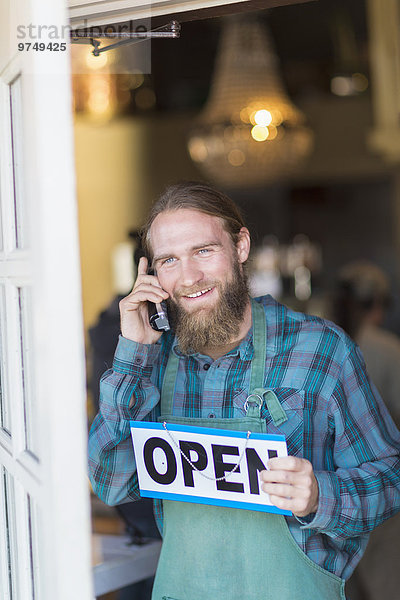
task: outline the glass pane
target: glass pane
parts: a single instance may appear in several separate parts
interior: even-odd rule
[[[3,485],[4,495],[6,539],[7,561],[9,596],[10,600],[16,599],[15,588],[15,573],[16,561],[14,561],[16,548],[14,544],[15,536],[15,524],[13,510],[15,505],[14,500],[14,494],[13,490],[12,479],[8,473],[3,467]]]
[[[20,341],[23,394],[24,416],[25,446],[33,455],[37,455],[36,448],[36,438],[35,434],[36,430],[34,418],[35,418],[33,387],[32,376],[33,378],[31,341],[32,339],[30,326],[31,322],[30,314],[31,312],[31,292],[30,288],[18,288],[19,315],[20,327]]]
[[[6,371],[5,367],[6,361],[5,350],[6,346],[5,339],[5,325],[6,321],[5,302],[5,290],[3,285],[0,285],[0,427],[10,435],[11,433],[11,428],[10,409],[9,402],[4,383],[5,379],[4,375]]]
[[[36,507],[34,502],[28,494],[27,498],[28,516],[29,540],[30,562],[31,586],[31,599],[35,600],[39,598],[37,586],[38,583],[36,575],[38,572],[38,555],[37,532],[37,522]]]
[[[22,144],[23,146],[22,131],[21,90],[21,77],[17,77],[9,87],[10,101],[10,111],[12,154],[12,168],[13,176],[15,235],[16,248],[22,248],[26,247],[26,237],[24,213],[24,204],[22,178],[23,174],[22,161]]]

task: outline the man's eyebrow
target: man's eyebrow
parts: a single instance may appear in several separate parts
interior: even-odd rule
[[[190,248],[190,251],[199,250],[199,249],[208,247],[212,246],[216,246],[220,247],[222,243],[212,240],[214,241],[205,242],[197,245]],[[167,253],[153,257],[152,263],[153,265],[160,261],[174,256],[173,252],[169,253]]]
[[[153,257],[152,261],[152,265],[154,265],[158,262],[165,259],[170,258],[172,255],[172,253],[168,253],[170,254],[166,254]]]
[[[191,250],[196,250],[212,246],[221,246],[221,243],[217,241],[209,241],[211,242],[206,242],[192,247]]]

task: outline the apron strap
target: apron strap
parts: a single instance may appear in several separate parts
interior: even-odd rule
[[[161,415],[172,415],[174,394],[179,364],[179,360],[172,348],[169,355],[162,386],[161,395]]]
[[[266,327],[265,314],[263,306],[252,299],[253,337],[254,354],[252,362],[249,391],[250,389],[250,394],[245,403],[246,416],[256,416],[258,411],[258,417],[264,400],[275,427],[287,421],[287,416],[276,395],[272,390],[263,388],[266,359]]]
[[[257,388],[253,390],[253,394],[246,400],[246,403],[253,401],[253,397],[257,397],[263,399],[266,405],[273,422],[276,427],[288,420],[286,413],[274,391],[270,389],[261,388]]]
[[[264,307],[253,299],[251,299],[253,330],[253,343],[254,353],[252,361],[249,389],[251,395],[256,388],[262,388],[264,383],[264,378],[266,359],[266,324]]]

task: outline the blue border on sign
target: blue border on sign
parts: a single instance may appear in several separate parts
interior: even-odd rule
[[[205,427],[201,427],[168,423],[168,430],[186,432],[200,434],[206,434],[227,437],[247,438],[247,432],[231,430],[216,429]],[[130,428],[147,429],[156,429],[164,431],[165,430],[162,424],[157,422],[130,421]],[[286,441],[285,435],[255,433],[251,432],[250,439],[255,439],[259,440],[283,442]]]
[[[265,505],[248,503],[236,501],[222,500],[205,497],[192,496],[163,492],[149,491],[140,489],[140,493],[141,497],[179,501],[209,505],[242,509],[251,510],[262,512],[292,516],[292,512],[278,508],[272,505]]]

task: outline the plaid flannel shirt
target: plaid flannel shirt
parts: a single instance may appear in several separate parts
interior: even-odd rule
[[[277,429],[273,424],[267,409],[264,405],[261,414],[266,420],[268,433],[283,433],[286,437],[289,455],[307,458],[312,464],[319,488],[319,504],[317,512],[305,518],[286,517],[291,533],[299,546],[311,560],[330,572],[347,579],[362,555],[371,530],[400,509],[400,435],[376,389],[370,381],[359,349],[341,329],[322,319],[294,312],[267,296],[260,299],[265,309],[267,333],[267,350],[265,370],[265,387],[274,389],[289,419]],[[169,352],[176,352],[180,358],[173,408],[174,415],[189,417],[229,418],[244,415],[244,403],[248,394],[251,360],[253,355],[252,328],[237,348],[214,361],[204,354],[182,355],[172,333],[164,334],[156,345],[142,345],[120,337],[112,367],[101,379],[100,410],[92,425],[89,438],[89,468],[93,489],[104,502],[112,505],[140,498],[129,425],[130,419],[155,421],[160,413],[159,403],[161,387]],[[160,502],[156,506],[156,516],[162,528],[162,508]]]

